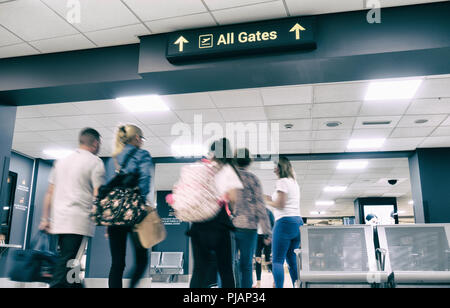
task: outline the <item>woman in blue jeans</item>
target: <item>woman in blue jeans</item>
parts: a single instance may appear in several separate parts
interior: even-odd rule
[[[274,171],[278,178],[276,185],[276,189],[272,196],[266,196],[266,203],[270,206],[274,208],[275,223],[273,231],[272,244],[272,271],[276,288],[283,288],[284,282],[284,262],[287,261],[293,286],[298,279],[297,265],[296,256],[294,252],[300,245],[300,226],[304,224],[300,214],[300,189],[296,180],[292,165],[287,158],[281,157]]]

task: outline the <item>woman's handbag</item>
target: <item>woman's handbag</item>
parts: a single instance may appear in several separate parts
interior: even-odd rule
[[[142,196],[139,187],[139,173],[125,173],[122,171],[126,166],[130,158],[136,153],[137,148],[128,154],[121,167],[115,159],[116,167],[116,176],[107,184],[100,187],[99,194],[94,202],[91,214],[91,217],[97,225],[104,226],[133,226],[141,222],[144,218],[146,214],[146,205],[145,200]]]
[[[160,218],[157,212],[157,210],[149,207],[147,209],[147,215],[142,222],[136,225],[134,229],[135,232],[142,247],[148,249],[156,245],[161,242],[165,239],[167,234],[165,227]]]

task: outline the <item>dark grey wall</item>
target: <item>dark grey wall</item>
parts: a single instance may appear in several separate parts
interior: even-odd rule
[[[416,223],[450,223],[450,148],[431,148],[429,149],[417,149],[416,153],[410,159],[410,173],[414,204],[415,216]]]

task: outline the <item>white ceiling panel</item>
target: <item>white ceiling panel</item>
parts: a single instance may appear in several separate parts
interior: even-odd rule
[[[31,142],[35,142],[39,141],[44,142],[48,140],[47,136],[44,134],[33,132],[18,132],[14,134],[13,139],[13,144],[18,144]]]
[[[40,114],[41,114],[48,117],[63,116],[73,116],[82,115],[83,113],[76,107],[72,104],[68,103],[63,103],[59,104],[55,104],[41,105],[36,106]]]
[[[409,150],[413,150],[421,144],[425,138],[388,138],[385,142],[380,150],[385,151],[398,151]]]
[[[438,126],[445,120],[447,116],[445,115],[416,115],[412,116],[408,115],[403,117],[402,118],[398,124],[398,127],[425,127],[434,126],[432,127]],[[415,123],[415,121],[421,120],[424,119],[429,120],[425,123],[421,124]]]
[[[37,131],[56,130],[60,130],[65,128],[64,126],[53,120],[56,118],[30,118],[28,119],[17,119],[16,122],[19,125],[25,128],[29,131]]]
[[[152,131],[155,136],[171,136],[172,133],[171,133],[173,125],[171,124],[165,124],[161,125],[147,125],[148,128]],[[190,125],[188,124],[184,124],[186,125],[192,129],[194,128]]]
[[[216,109],[205,109],[201,110],[182,110],[174,111],[177,115],[183,122],[190,123],[194,123],[195,118],[197,117],[197,119],[201,119],[203,123],[208,122],[223,122],[224,120],[221,115],[219,111]]]
[[[210,96],[206,93],[194,93],[192,94],[170,95],[162,97],[166,104],[172,110],[177,110],[198,109],[203,109],[216,108]]]
[[[263,101],[265,106],[274,105],[281,105],[304,104],[308,104],[312,103],[312,96],[313,90],[312,86],[290,86],[286,87],[282,87],[266,88],[261,89],[261,93],[263,97]]]
[[[265,109],[268,119],[273,120],[283,119],[298,118],[311,118],[311,105],[288,105],[286,106],[271,106],[265,107]]]
[[[279,0],[280,1],[274,1],[258,4],[227,9],[211,12],[220,25],[232,24],[241,22],[245,18],[246,22],[256,21],[279,18],[287,17],[287,13],[284,6],[283,1]]]
[[[195,28],[199,28],[216,26],[215,21],[209,13],[200,13],[202,14],[197,14],[185,16],[171,18],[151,21],[144,23],[149,27],[153,34],[158,33],[163,33],[172,32],[180,30],[186,30]]]
[[[22,106],[18,108],[17,109],[16,117],[17,119],[28,118],[34,118],[45,117],[45,115],[40,112],[40,108],[38,108],[42,106]]]
[[[225,91],[211,92],[210,95],[214,103],[217,108],[225,108],[242,107],[259,106],[263,106],[261,95],[259,91],[255,89],[248,90],[239,90]]]
[[[44,136],[49,140],[53,142],[60,142],[78,140],[78,138],[80,131],[79,129],[73,129],[69,130],[63,130],[47,131],[43,131],[39,133]]]
[[[84,116],[74,116],[56,117],[52,118],[52,120],[59,124],[59,125],[65,129],[79,129],[87,127],[97,128],[102,126],[100,123],[100,119],[98,119],[102,116],[95,117],[89,116],[82,115]]]
[[[394,138],[398,138],[419,137],[426,137],[430,135],[433,131],[436,128],[432,127],[413,127],[403,128],[399,127],[394,129],[391,134],[390,137]]]
[[[4,28],[0,25],[0,47],[10,45],[22,43],[23,41],[15,35],[9,31]]]
[[[313,131],[312,134],[312,139],[319,140],[345,140],[351,137],[351,130],[323,130],[321,131]]]
[[[353,83],[340,83],[334,84],[318,85],[314,86],[314,103],[340,102],[363,101],[368,87],[368,83],[358,82]]]
[[[361,116],[388,116],[403,115],[407,109],[410,104],[410,100],[401,100],[397,101],[364,101],[359,114]]]
[[[204,0],[205,3],[211,11],[225,9],[235,7],[250,5],[265,2],[270,2],[267,0],[225,0],[227,1],[219,0]],[[276,0],[271,0],[274,1]]]
[[[91,32],[86,32],[85,35],[98,46],[101,47],[129,44],[138,43],[140,42],[138,36],[141,36],[150,34],[149,30],[145,26],[141,24],[136,24],[134,25],[124,26],[116,28],[102,30]]]
[[[444,122],[443,121],[441,125],[444,126],[450,126],[450,116],[448,116],[446,120]]]
[[[39,40],[69,35],[78,34],[78,31],[62,18],[40,1],[32,0],[20,0],[18,1],[13,1],[0,4],[0,24],[12,32],[25,41]]]
[[[317,119],[313,119],[312,128],[314,130],[333,130],[340,129],[338,130],[347,129],[352,129],[355,123],[356,119],[355,117],[347,117],[343,118],[337,118]],[[326,124],[330,122],[338,122],[341,124],[337,127],[328,127]]]
[[[119,125],[128,124],[134,124],[140,127],[140,123],[138,119],[131,114],[121,113],[123,114],[100,114],[93,116],[89,117],[96,120],[99,124],[100,125],[104,127],[118,127]]]
[[[388,138],[392,131],[392,128],[383,128],[381,129],[357,129],[353,130],[351,137],[352,139],[357,138],[355,139],[374,138]]]
[[[332,103],[314,104],[312,107],[312,117],[315,118],[338,117],[357,116],[361,107],[361,102],[347,102],[345,103]]]
[[[136,113],[135,116],[138,120],[144,124],[149,125],[170,124],[180,122],[180,120],[176,115],[174,112],[168,111],[163,111],[161,112],[140,113]]]
[[[80,4],[80,23],[74,23],[73,25],[82,32],[96,31],[97,30],[123,26],[133,24],[139,23],[139,21],[133,13],[119,0],[78,0]],[[68,5],[67,1],[53,0],[41,0],[60,15],[64,17],[67,16],[71,9]]]
[[[432,133],[431,137],[439,137],[450,136],[450,127],[439,127]]]
[[[126,113],[127,111],[122,105],[115,100],[95,100],[97,101],[92,101],[72,103],[74,106],[84,114],[88,115],[91,114],[106,114],[110,113],[113,114],[122,113]]]
[[[144,21],[148,21],[188,15],[207,12],[206,8],[200,0],[173,0],[169,1],[165,0],[153,0],[149,1],[141,0],[123,0],[124,3],[127,4],[130,9],[138,15],[140,19]]]
[[[421,86],[418,90],[415,96],[417,98],[435,98],[450,97],[450,78],[440,78],[436,79],[428,79],[424,80]]]
[[[407,111],[407,114],[411,115],[430,114],[450,114],[450,98],[445,98],[439,99],[420,99],[413,101]]]
[[[311,140],[311,132],[309,131],[289,131],[285,132],[280,132],[279,136],[279,140],[282,142],[289,141],[307,141]]]
[[[279,147],[281,153],[309,153],[311,152],[312,144],[310,141],[298,141],[294,142],[280,142]]]
[[[98,47],[95,45],[84,36],[81,34],[74,35],[61,37],[28,42],[33,46],[39,50],[44,53],[48,53],[61,52],[73,50],[86,49]]]
[[[0,58],[6,58],[13,57],[26,56],[30,55],[39,54],[39,51],[38,51],[27,43],[23,43],[21,44],[12,45],[1,47],[0,48]]]
[[[364,7],[364,2],[357,0],[341,0],[337,1],[315,0],[297,1],[299,0],[285,0],[285,1],[292,16],[310,15],[323,14],[334,12],[338,12],[358,10],[362,10]]]
[[[223,117],[225,121],[253,121],[266,120],[266,115],[263,107],[254,107],[250,108],[229,108],[219,109],[219,110]]]
[[[313,153],[339,153],[344,151],[347,147],[348,142],[347,141],[335,140],[329,140],[325,141],[314,141],[313,144]]]
[[[425,148],[442,147],[450,147],[450,137],[428,137],[417,147],[421,148]]]

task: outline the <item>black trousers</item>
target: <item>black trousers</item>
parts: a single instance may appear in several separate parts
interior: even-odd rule
[[[235,288],[235,282],[233,272],[233,266],[230,230],[214,223],[193,223],[189,234],[191,237],[193,251],[194,263],[193,275],[190,284],[190,288],[209,288],[213,277],[217,275],[217,271],[219,272],[223,288]]]
[[[262,235],[258,234],[255,256],[261,258],[262,254],[262,252],[264,252],[265,258],[266,263],[268,263],[269,270],[272,270],[272,266],[270,262],[271,248],[271,244],[267,245],[265,245],[264,240],[264,235]],[[262,268],[261,263],[255,262],[255,266],[257,281],[261,281],[261,276]]]
[[[108,232],[112,261],[109,278],[109,288],[123,288],[122,280],[124,271],[126,264],[126,258],[127,238],[130,233],[135,249],[135,262],[131,282],[129,287],[134,289],[144,274],[148,264],[148,250],[142,247],[138,241],[137,237],[133,236],[132,227],[113,226],[108,228]]]
[[[82,284],[75,281],[71,281],[67,279],[68,272],[72,269],[67,266],[68,261],[75,259],[83,239],[83,235],[67,234],[59,234],[58,237],[59,255],[59,259],[53,274],[53,278],[50,284],[50,288],[81,288]]]

